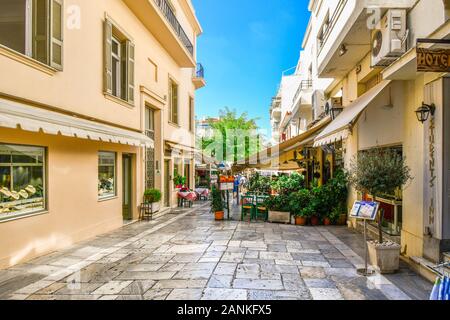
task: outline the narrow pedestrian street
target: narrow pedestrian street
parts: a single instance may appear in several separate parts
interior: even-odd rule
[[[232,221],[216,222],[207,201],[188,209],[179,209],[148,222],[139,222],[128,225],[118,230],[78,244],[67,250],[51,254],[0,272],[0,299],[59,300],[77,299],[102,300],[138,299],[153,300],[169,299],[174,300],[265,300],[274,299],[321,300],[344,300],[427,299],[432,285],[403,266],[398,274],[389,276],[378,275],[367,278],[356,275],[356,268],[363,264],[363,259],[358,255],[363,243],[362,236],[344,227],[302,227],[290,225],[237,221],[238,211]]]

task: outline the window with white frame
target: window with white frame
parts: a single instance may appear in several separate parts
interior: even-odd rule
[[[5,144],[0,144],[0,220],[12,218],[18,216],[26,215],[45,210],[46,206],[45,181],[45,148],[41,147],[28,146]]]
[[[107,19],[104,24],[104,45],[105,49],[104,66],[104,89],[105,93],[116,97],[129,103],[133,104],[135,100],[134,70],[135,68],[135,47],[132,41],[117,27],[109,20]]]
[[[117,196],[116,195],[116,153],[112,152],[99,152],[98,157],[98,195],[99,199],[103,199]]]
[[[63,60],[63,0],[0,0],[0,45],[13,50],[59,70],[62,70]]]

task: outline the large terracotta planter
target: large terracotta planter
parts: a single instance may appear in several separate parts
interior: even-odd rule
[[[307,218],[305,217],[295,217],[295,223],[296,225],[305,226],[307,222]]]
[[[311,219],[311,225],[314,226],[318,226],[320,224],[320,220],[318,216],[312,216]]]
[[[330,226],[332,223],[330,219],[328,218],[324,218],[323,222],[324,220],[324,223],[325,226]]]
[[[216,221],[220,221],[224,220],[224,211],[218,211],[220,212],[215,212],[215,219]]]
[[[401,246],[396,243],[390,242],[386,242],[382,244],[372,241],[368,241],[368,251],[371,264],[377,268],[382,274],[395,273],[399,268],[399,261]]]
[[[276,223],[285,223],[290,224],[291,222],[291,216],[290,212],[289,212],[270,211],[269,210],[268,220],[269,222]]]

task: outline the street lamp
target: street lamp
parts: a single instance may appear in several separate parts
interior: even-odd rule
[[[422,123],[422,124],[428,120],[430,113],[433,117],[434,116],[436,108],[434,104],[429,105],[424,103],[423,102],[421,107],[420,107],[415,111],[418,121]]]

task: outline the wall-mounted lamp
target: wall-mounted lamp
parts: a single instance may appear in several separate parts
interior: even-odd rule
[[[346,54],[348,50],[346,45],[344,44],[342,44],[340,48],[339,55],[342,56]]]
[[[415,111],[418,121],[422,123],[422,124],[428,120],[431,113],[431,116],[434,116],[436,108],[434,104],[429,105],[424,103],[423,102],[421,107],[420,107]]]

